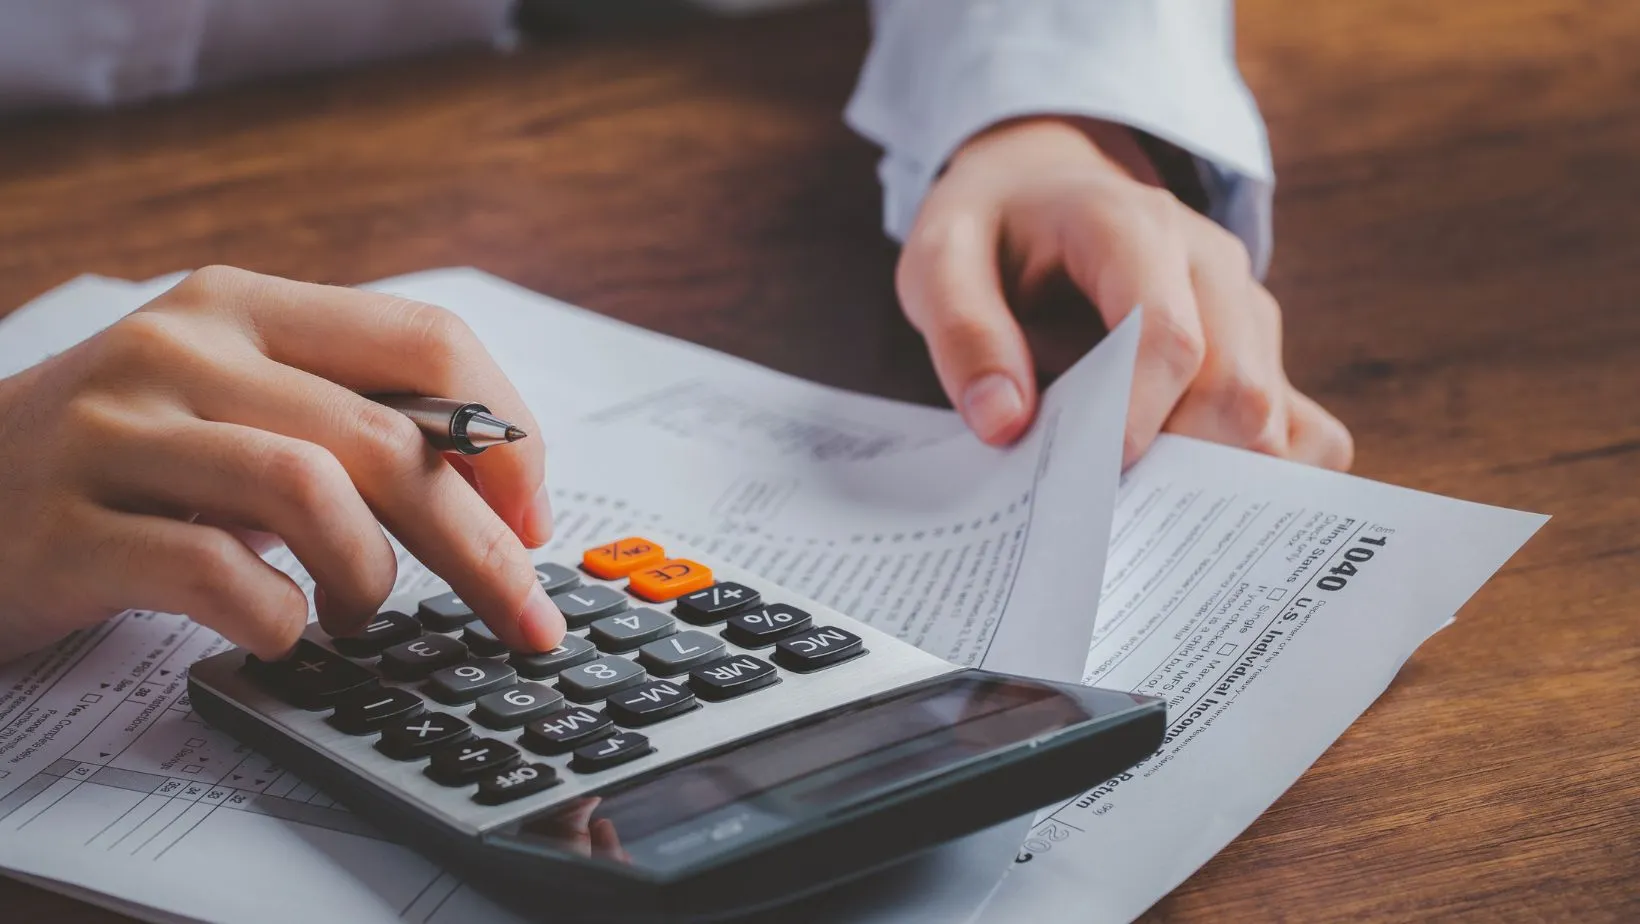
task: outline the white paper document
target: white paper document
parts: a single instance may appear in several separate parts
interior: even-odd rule
[[[1085,683],[1167,697],[1170,728],[1159,754],[1040,819],[982,921],[1128,922],[1222,849],[1285,791],[1387,686],[1399,668],[1544,522],[1544,517],[1434,496],[1166,435],[1123,479]]]
[[[810,920],[1125,921],[1142,912],[1246,827],[1369,705],[1403,663],[1541,523],[1542,518],[1412,492],[1168,437],[1137,466],[1119,478],[1120,436],[1138,331],[1123,326],[1049,391],[1041,420],[1021,446],[1005,452],[978,445],[952,413],[833,390],[571,308],[468,269],[389,279],[379,287],[457,310],[479,334],[530,404],[546,435],[560,555],[612,534],[637,531],[687,543],[812,596],[954,662],[1151,693],[1169,698],[1170,741],[1156,757],[1038,819],[988,830],[806,908]],[[518,920],[409,850],[387,840],[307,784],[199,721],[186,702],[185,667],[225,643],[178,615],[130,613],[0,669],[0,867],[148,918],[225,921],[506,922]],[[95,332],[166,286],[86,278],[58,289],[0,324],[0,375],[10,374]],[[431,586],[432,578],[405,556],[400,587]]]

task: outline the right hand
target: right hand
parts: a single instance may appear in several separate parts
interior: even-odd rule
[[[234,269],[204,268],[92,339],[0,383],[0,661],[131,608],[184,613],[262,657],[288,653],[305,627],[309,603],[295,582],[263,561],[241,538],[250,531],[277,534],[314,578],[317,615],[327,633],[346,636],[362,628],[395,586],[396,560],[381,525],[448,583],[505,642],[520,650],[550,650],[564,637],[565,621],[538,584],[527,549],[551,538],[541,438],[496,447],[478,456],[448,458],[429,446],[409,419],[360,395],[415,392],[479,401],[533,434],[538,429],[518,394],[466,325],[446,310],[371,292],[293,282]]]

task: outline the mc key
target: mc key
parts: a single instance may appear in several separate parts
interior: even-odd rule
[[[850,632],[836,627],[823,626],[777,642],[774,659],[777,664],[798,673],[812,672],[845,661],[866,653],[862,639]]]

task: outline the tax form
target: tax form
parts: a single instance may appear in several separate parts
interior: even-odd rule
[[[629,530],[682,540],[818,598],[951,660],[1039,676],[1088,679],[1168,696],[1174,727],[1164,751],[1126,776],[1043,814],[1034,825],[1000,826],[879,879],[879,894],[806,908],[814,920],[1129,920],[1245,828],[1373,700],[1403,660],[1506,560],[1542,519],[1410,492],[1173,438],[1118,480],[1120,432],[1135,345],[1132,327],[1119,330],[1053,388],[1028,442],[1008,453],[977,445],[954,414],[837,391],[579,311],[471,270],[447,270],[384,281],[380,288],[454,308],[470,323],[529,401],[547,435],[560,549]],[[224,643],[181,617],[132,612],[0,670],[0,867],[155,920],[481,922],[517,920],[412,852],[388,841],[306,784],[199,721],[188,708],[182,671]],[[9,374],[96,331],[165,287],[83,278],[0,323],[0,375]],[[432,586],[425,571],[401,556],[401,587]]]

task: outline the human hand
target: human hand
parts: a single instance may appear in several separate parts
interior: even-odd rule
[[[896,285],[907,316],[926,339],[943,388],[975,433],[989,444],[1009,444],[1023,433],[1035,414],[1037,399],[1032,355],[1005,293],[1017,293],[1024,302],[1062,273],[1097,307],[1107,326],[1112,328],[1139,304],[1145,309],[1124,441],[1124,467],[1136,461],[1163,429],[1342,471],[1352,462],[1353,444],[1344,425],[1289,383],[1282,365],[1280,307],[1252,274],[1247,252],[1237,238],[1167,193],[1127,128],[1085,120],[1037,118],[1003,124],[966,142],[927,195],[900,258]]]
[[[601,797],[589,796],[576,799],[558,808],[551,817],[532,823],[530,832],[535,836],[549,841],[562,852],[629,865],[633,862],[627,851],[623,848],[614,822],[606,817],[592,818],[602,801]]]
[[[345,636],[361,629],[393,589],[397,565],[382,525],[451,586],[508,645],[548,650],[564,636],[564,619],[540,588],[526,548],[550,538],[542,440],[531,439],[467,457],[446,457],[430,447],[410,420],[360,394],[421,393],[478,400],[532,433],[537,429],[523,401],[468,328],[446,310],[364,291],[298,283],[215,266],[199,272],[90,340],[0,383],[0,661],[131,607],[187,614],[262,657],[280,657],[293,646],[307,622],[308,602],[296,583],[260,559],[238,536],[243,529],[275,534],[286,543],[316,581],[315,607],[326,632]]]

